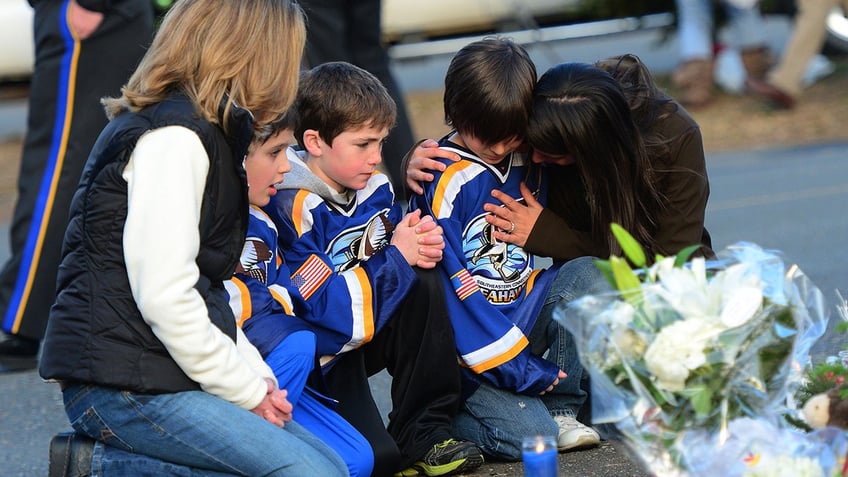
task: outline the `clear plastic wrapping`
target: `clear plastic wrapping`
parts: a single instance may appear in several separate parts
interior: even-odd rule
[[[781,418],[788,411],[787,400],[801,382],[812,345],[825,333],[828,318],[822,294],[795,265],[786,267],[779,254],[748,243],[739,243],[720,252],[717,260],[707,261],[697,258],[682,266],[675,264],[675,257],[659,258],[653,266],[632,274],[630,286],[608,294],[587,296],[559,307],[555,316],[574,336],[584,367],[591,373],[593,424],[612,423],[655,475],[762,475],[740,449],[769,460],[796,459],[784,462],[786,469],[793,463],[804,469],[803,456],[816,454],[816,465],[830,476],[834,466],[820,455],[844,455],[844,437],[837,432],[807,434],[789,428]],[[775,440],[782,435],[778,454],[765,452],[766,444]],[[766,461],[757,460],[758,469],[764,469]]]

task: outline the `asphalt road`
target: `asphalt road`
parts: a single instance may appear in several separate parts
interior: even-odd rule
[[[848,143],[827,143],[786,148],[740,151],[708,155],[707,162],[712,191],[706,222],[717,250],[740,241],[754,242],[765,248],[782,251],[787,264],[797,264],[823,292],[832,311],[836,289],[848,296],[847,252],[848,222],[845,218],[845,205],[848,201],[848,160],[845,153]],[[43,383],[34,371],[0,374],[0,476],[46,476],[48,442],[55,433],[69,428],[61,403],[59,391],[55,385]],[[611,37],[541,47],[548,52],[568,52],[569,59],[590,61],[621,52],[622,43],[645,59],[647,64],[658,71],[669,68],[666,50],[656,44],[656,32]],[[594,450],[560,455],[560,474],[592,476],[643,476],[648,475],[627,458],[626,451],[620,444],[609,442]],[[431,59],[397,62],[396,67],[402,88],[437,88],[444,72],[445,58],[439,62]],[[19,104],[0,104],[0,135],[20,129],[26,111]],[[521,464],[487,464],[473,475],[513,476],[522,474]],[[815,346],[814,357],[822,357],[833,353],[842,346],[842,336],[830,333]],[[381,408],[387,409],[388,375],[379,375],[371,380]],[[0,225],[0,260],[8,255],[6,225]],[[777,20],[774,44],[781,46],[780,34],[786,30],[784,20]],[[432,75],[428,81],[421,78],[426,74]],[[533,59],[542,64],[541,55]],[[534,56],[547,53],[533,51]],[[540,72],[548,67],[540,64]]]

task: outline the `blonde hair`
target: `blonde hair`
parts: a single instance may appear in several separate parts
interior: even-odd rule
[[[291,105],[295,98],[306,33],[304,14],[299,5],[290,0],[179,0],[167,13],[148,51],[122,91],[121,98],[104,98],[103,103],[110,119],[125,111],[137,111],[147,106],[158,103],[177,91],[186,94],[196,106],[198,114],[207,120],[218,124],[220,103],[226,98],[224,119],[234,103],[252,112],[257,131],[280,117]],[[226,131],[227,123],[221,125]]]

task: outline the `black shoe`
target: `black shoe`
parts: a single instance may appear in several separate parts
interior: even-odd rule
[[[39,352],[40,340],[27,338],[18,335],[6,334],[4,338],[0,343],[0,357],[35,358]]]
[[[449,439],[443,442],[436,444],[424,455],[422,459],[414,464],[409,468],[395,474],[396,477],[419,476],[446,476],[474,470],[483,464],[484,458],[480,449],[473,442]]]
[[[48,477],[85,477],[91,475],[92,458],[95,441],[87,436],[72,432],[63,432],[53,437],[50,443]]]
[[[30,339],[15,335],[2,334],[3,338],[0,341],[0,374],[33,370],[37,367],[38,363],[37,359],[39,348],[39,341]]]

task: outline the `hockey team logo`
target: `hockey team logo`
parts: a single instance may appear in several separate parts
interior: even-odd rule
[[[492,304],[508,304],[513,302],[520,296],[529,277],[532,272],[529,255],[520,247],[497,240],[494,235],[495,228],[484,220],[487,214],[481,214],[470,221],[463,233],[463,250],[468,270],[475,279],[483,293]]]
[[[345,230],[336,237],[329,245],[327,253],[333,263],[334,268],[338,273],[354,268],[388,245],[390,236],[395,227],[388,217],[388,208],[375,215],[366,223],[356,227]]]
[[[239,263],[236,268],[236,273],[241,274],[246,274],[262,283],[267,284],[267,276],[273,255],[267,245],[260,238],[252,237],[248,237],[245,241]]]

